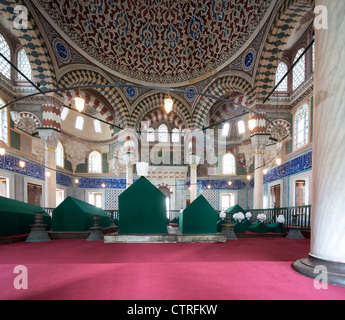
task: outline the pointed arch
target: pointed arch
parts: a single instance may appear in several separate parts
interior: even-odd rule
[[[297,24],[303,16],[314,8],[315,4],[315,0],[289,0],[283,2],[277,10],[273,21],[268,32],[260,57],[255,77],[255,99],[263,101],[275,87],[275,77],[279,62],[280,62],[287,43],[291,35]]]
[[[21,0],[9,0],[0,2],[0,11],[2,15],[7,22],[6,28],[10,29],[13,34],[15,34],[26,53],[32,70],[32,77],[34,82],[40,83],[41,90],[45,90],[54,89],[56,85],[56,78],[52,62],[42,36],[34,19],[30,11],[28,9],[28,19],[26,28],[16,29],[12,27],[17,16],[14,9],[17,5],[22,5],[27,9],[27,4]]]
[[[129,115],[128,102],[119,89],[114,87],[110,87],[106,88],[94,88],[94,90],[98,91],[104,98],[112,107],[114,111],[117,116],[114,120],[114,124],[119,126],[124,127],[128,124],[130,116]],[[98,85],[105,85],[110,84],[108,80],[100,74],[94,71],[90,70],[73,70],[64,74],[60,79],[58,83],[59,87],[73,87],[77,86]]]
[[[235,76],[224,76],[224,77],[216,79],[203,93],[211,95],[217,97],[221,97],[230,91],[235,91],[243,93],[250,102],[253,94],[253,88],[248,81],[241,77]],[[193,114],[194,126],[197,128],[202,128],[207,118],[209,111],[214,104],[217,100],[217,99],[210,97],[201,96],[198,101],[194,110]]]

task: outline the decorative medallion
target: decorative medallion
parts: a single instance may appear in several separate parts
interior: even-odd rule
[[[58,58],[61,62],[66,63],[70,62],[71,57],[69,48],[68,47],[61,39],[57,38],[56,37],[53,41],[53,47],[54,51]]]
[[[253,48],[249,48],[245,53],[243,57],[243,61],[242,65],[244,70],[247,71],[251,70],[253,68],[256,57],[256,53],[254,49]]]
[[[185,90],[189,92],[184,94],[185,98],[188,102],[193,102],[195,100],[196,96],[195,92],[197,92],[197,91],[196,87],[192,86],[190,86],[185,89]]]
[[[131,100],[135,100],[138,96],[138,92],[137,88],[129,86],[129,87],[124,88],[125,93],[127,97]]]

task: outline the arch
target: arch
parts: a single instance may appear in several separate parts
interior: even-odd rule
[[[158,141],[161,142],[168,142],[169,140],[169,131],[167,125],[163,123],[163,124],[160,125],[157,130],[158,132]]]
[[[145,97],[138,101],[133,110],[131,116],[129,123],[131,127],[140,128],[140,122],[144,117],[147,114],[151,111],[158,108],[162,108],[164,104],[164,100],[168,94],[161,92],[156,92]],[[170,93],[170,95],[174,101],[173,112],[177,114],[182,120],[185,127],[190,127],[192,123],[191,116],[188,109],[179,99],[180,97],[174,94]]]
[[[290,0],[286,1],[281,1],[281,4],[276,13],[267,35],[260,57],[260,58],[256,72],[254,85],[255,89],[255,94],[254,98],[258,100],[263,101],[273,89],[275,86],[275,76],[277,68],[289,39],[296,25],[304,15],[314,8],[315,4],[315,0]]]
[[[253,93],[253,88],[249,82],[242,77],[234,76],[226,76],[216,79],[204,92],[205,94],[209,94],[215,96],[222,97],[230,91],[235,91],[243,93],[246,97],[249,105],[250,100],[251,101]],[[197,128],[202,128],[209,112],[211,108],[217,100],[214,98],[202,96],[199,99],[193,112],[194,118],[194,126]]]
[[[11,27],[18,16],[15,12],[14,8],[19,5],[28,6],[23,0],[9,0],[4,2],[0,2],[0,11],[2,15],[7,22],[6,28],[11,30],[12,33],[15,34],[26,53],[31,66],[33,81],[40,83],[41,90],[45,90],[54,89],[56,84],[56,78],[52,62],[49,56],[48,51],[37,25],[30,11],[28,9],[28,20],[25,28],[17,29]]]
[[[85,86],[93,84],[102,85],[109,84],[109,81],[100,74],[94,71],[90,70],[73,70],[64,74],[60,79],[58,83],[59,87],[66,87]],[[118,89],[113,87],[112,88],[95,88],[104,98],[112,107],[114,111],[118,116],[114,120],[114,124],[123,127],[127,125],[130,117],[129,115],[128,102],[122,95]]]
[[[153,110],[147,114],[142,118],[142,121],[148,122],[148,126],[151,127],[156,123],[162,120],[163,120],[170,123],[174,126],[178,128],[182,131],[185,127],[183,121],[178,114],[172,111],[168,114],[161,108],[158,108]]]

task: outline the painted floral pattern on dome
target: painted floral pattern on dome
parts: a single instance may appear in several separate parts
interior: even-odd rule
[[[40,4],[50,17],[72,41],[94,59],[109,69],[130,79],[152,83],[179,83],[197,79],[227,63],[234,54],[241,48],[254,32],[270,7],[272,0],[253,0],[245,1],[221,0],[190,1],[182,0],[124,0],[120,1],[90,0],[39,0]]]

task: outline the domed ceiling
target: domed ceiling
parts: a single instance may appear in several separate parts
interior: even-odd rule
[[[82,50],[91,61],[108,71],[129,81],[141,84],[159,84],[163,85],[191,83],[204,78],[226,66],[243,48],[246,43],[255,33],[260,23],[271,9],[274,0],[252,0],[244,1],[222,0],[207,0],[203,1],[189,0],[125,0],[119,1],[111,0],[107,1],[103,0],[36,0],[45,14],[67,37],[68,42]]]

